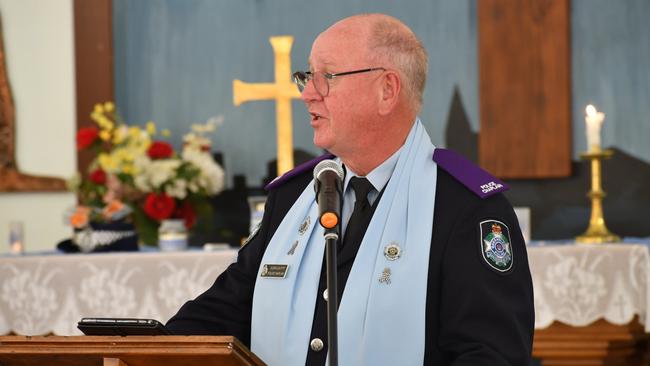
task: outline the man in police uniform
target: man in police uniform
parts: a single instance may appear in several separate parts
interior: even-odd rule
[[[342,19],[316,38],[310,56],[310,71],[293,74],[311,117],[315,145],[327,150],[344,166],[342,223],[338,259],[339,319],[339,363],[347,365],[416,364],[437,365],[530,365],[534,319],[532,285],[524,241],[511,205],[501,192],[508,188],[503,183],[449,150],[433,148],[418,118],[427,71],[427,53],[411,30],[397,19],[378,13]],[[240,252],[236,263],[232,264],[203,295],[185,304],[166,326],[176,334],[234,335],[270,364],[325,365],[327,354],[326,306],[327,302],[323,238],[312,214],[314,202],[312,171],[319,159],[298,167],[271,183],[263,221]]]

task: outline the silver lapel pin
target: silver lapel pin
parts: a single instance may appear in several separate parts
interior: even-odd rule
[[[392,242],[384,248],[384,254],[385,258],[391,261],[394,261],[401,257],[401,249],[397,243],[398,242]]]
[[[387,284],[387,285],[391,284],[391,272],[390,268],[386,267],[383,271],[379,278],[379,282],[382,283]]]
[[[292,245],[288,252],[287,251],[287,255],[294,255],[296,249],[299,243],[299,242],[297,239]]]
[[[310,225],[311,220],[309,215],[306,218],[300,226],[298,230],[300,235],[302,235],[306,232]]]

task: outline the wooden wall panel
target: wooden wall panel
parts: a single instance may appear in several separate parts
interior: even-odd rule
[[[75,52],[76,92],[77,128],[94,124],[89,117],[94,105],[105,101],[114,100],[112,29],[112,0],[74,0]],[[80,172],[85,172],[86,168],[92,159],[92,152],[79,152],[77,161]]]
[[[480,107],[481,124],[479,138],[480,164],[501,178],[538,178],[565,177],[571,174],[571,147],[570,28],[570,0],[482,0],[478,2],[479,39]]]

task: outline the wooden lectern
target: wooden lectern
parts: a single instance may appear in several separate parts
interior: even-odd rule
[[[256,356],[234,337],[228,336],[130,336],[126,337],[114,336],[33,336],[0,336],[0,366],[29,366],[33,365],[70,366],[147,366],[151,365],[162,366],[180,365],[195,366],[220,366],[265,365],[265,363]]]
[[[584,327],[574,327],[556,322],[546,329],[536,330],[533,348],[533,357],[541,359],[541,366],[645,366],[650,365],[650,352],[648,348],[648,342],[650,335],[646,334],[643,327],[640,323],[636,315],[631,322],[626,325],[614,325],[602,319]]]

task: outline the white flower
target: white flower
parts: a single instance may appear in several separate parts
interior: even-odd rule
[[[150,183],[153,187],[157,188],[161,186],[166,182],[172,180],[176,175],[176,169],[181,165],[181,161],[174,159],[165,159],[163,160],[156,160],[152,162],[147,173]]]
[[[151,192],[152,188],[149,182],[149,178],[147,173],[151,164],[151,160],[147,155],[142,155],[135,158],[134,164],[135,170],[139,173],[134,176],[134,183],[136,187],[140,190],[144,192]]]
[[[145,156],[141,156],[134,161],[134,165],[138,172],[134,179],[134,183],[138,189],[144,192],[150,192],[155,189],[158,189],[166,183],[174,180],[178,167],[183,163],[178,159],[171,158],[173,159],[152,160]]]
[[[200,173],[189,185],[191,191],[195,192],[197,188],[202,188],[209,194],[217,194],[223,190],[224,180],[224,173],[222,168],[215,162],[210,154],[193,148],[185,148],[182,154],[182,158],[199,169]]]
[[[145,155],[135,159],[134,168],[138,173],[134,178],[134,185],[143,192],[150,192],[164,188],[165,194],[178,199],[185,199],[190,192],[195,193],[204,192],[211,195],[216,194],[223,190],[224,182],[224,173],[222,168],[216,163],[208,152],[203,151],[195,145],[191,144],[183,148],[182,159],[175,158],[156,160],[152,160]],[[194,177],[189,181],[178,177],[178,169],[184,164],[188,164],[198,171],[198,175]]]
[[[186,198],[187,194],[187,182],[182,179],[176,179],[171,184],[166,187],[165,192],[167,195],[181,200]]]
[[[148,181],[147,177],[143,174],[138,174],[134,179],[134,183],[136,187],[139,190],[143,192],[151,192],[151,188],[149,184],[148,185]]]
[[[210,147],[211,143],[210,139],[206,136],[207,134],[215,131],[217,127],[223,123],[223,116],[220,115],[212,117],[204,124],[192,124],[191,128],[191,132],[183,136],[184,145],[186,149],[190,149],[203,150]]]

